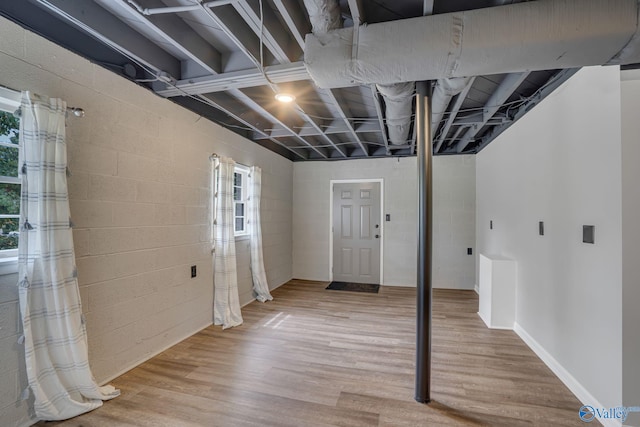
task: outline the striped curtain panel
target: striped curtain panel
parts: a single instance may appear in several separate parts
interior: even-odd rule
[[[25,92],[22,97],[20,136],[21,152],[20,156],[22,193],[21,200],[21,229],[19,237],[19,298],[23,332],[25,359],[29,388],[25,392],[25,398],[30,390],[34,398],[35,415],[41,420],[63,420],[90,411],[102,405],[102,401],[119,396],[119,391],[110,386],[98,387],[89,368],[87,339],[78,286],[71,226],[66,177],[67,160],[65,138],[65,122],[66,104],[62,100],[44,98]]]
[[[251,250],[250,263],[253,281],[253,288],[256,295],[256,299],[261,302],[274,299],[270,293],[264,266],[262,243],[261,220],[260,213],[261,183],[261,169],[254,165],[250,170],[249,182],[248,217],[248,228],[250,235],[250,246]]]
[[[214,171],[215,175],[213,193],[215,210],[213,223],[214,279],[214,325],[222,325],[223,329],[241,325],[243,321],[240,309],[237,280],[237,272],[235,242],[233,184],[235,163],[232,158],[222,157],[211,160],[215,162]]]

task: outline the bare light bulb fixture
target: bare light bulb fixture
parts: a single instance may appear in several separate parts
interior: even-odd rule
[[[275,99],[280,102],[285,103],[290,103],[294,101],[295,101],[296,97],[293,95],[288,93],[280,92],[275,94]]]

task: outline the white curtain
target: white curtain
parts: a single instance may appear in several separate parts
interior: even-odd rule
[[[221,157],[211,160],[215,162],[214,173],[215,178],[213,192],[215,210],[213,223],[214,279],[214,325],[222,325],[223,329],[241,325],[243,321],[240,309],[237,280],[237,271],[235,245],[234,217],[234,171],[235,163],[232,158]]]
[[[22,97],[20,134],[21,152],[20,157],[22,190],[21,203],[21,229],[19,239],[19,298],[24,338],[26,368],[30,390],[34,397],[35,415],[42,420],[62,420],[90,411],[102,405],[102,401],[119,396],[119,391],[110,386],[98,387],[89,368],[87,339],[78,286],[71,226],[66,177],[67,157],[65,139],[65,122],[66,104],[63,100],[44,98],[25,92]]]
[[[250,235],[250,244],[251,252],[250,263],[253,281],[253,288],[256,294],[256,299],[261,302],[274,299],[270,293],[265,271],[264,266],[262,243],[261,221],[260,212],[261,184],[261,169],[254,165],[250,170],[249,184],[248,215],[248,227]]]

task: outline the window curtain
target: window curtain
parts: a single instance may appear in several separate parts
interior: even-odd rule
[[[237,272],[235,243],[233,182],[235,162],[230,157],[213,158],[214,166],[214,182],[213,192],[214,202],[213,241],[214,263],[214,325],[222,325],[223,329],[241,325],[243,321],[240,309],[237,280]]]
[[[102,401],[118,396],[120,392],[111,386],[98,387],[89,368],[87,338],[78,285],[71,226],[66,177],[67,159],[65,139],[65,125],[66,103],[59,99],[49,99],[25,92],[22,97],[20,134],[21,152],[20,156],[22,192],[21,199],[21,229],[19,237],[19,296],[27,377],[30,391],[33,395],[35,415],[42,420],[62,420],[90,411],[102,405]]]
[[[250,236],[250,247],[251,251],[250,258],[250,263],[252,275],[254,292],[256,293],[256,299],[261,302],[274,299],[270,293],[264,266],[262,243],[261,220],[260,213],[261,183],[261,169],[254,165],[250,170],[249,183],[248,216],[248,225]]]

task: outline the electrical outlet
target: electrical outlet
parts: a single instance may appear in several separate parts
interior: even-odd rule
[[[544,236],[544,223],[543,221],[539,221],[539,234],[540,236]]]
[[[472,255],[473,251],[472,253],[472,248],[467,248],[467,255]]]
[[[192,265],[194,266],[191,266],[191,278],[195,278],[197,275],[197,270],[196,265]]]
[[[595,242],[595,226],[591,225],[583,225],[583,242],[585,243],[594,244]]]

